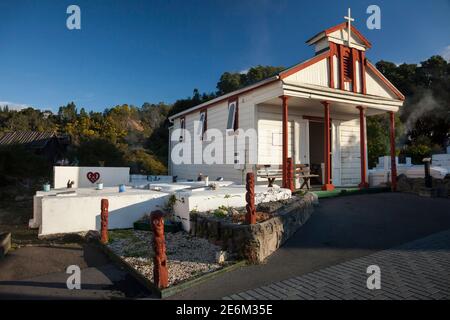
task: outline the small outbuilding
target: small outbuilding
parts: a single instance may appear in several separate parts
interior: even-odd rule
[[[0,146],[17,145],[22,146],[26,149],[33,152],[38,155],[44,156],[51,164],[55,164],[59,160],[63,159],[70,141],[69,137],[63,136],[58,136],[55,132],[43,131],[45,132],[33,131],[11,131],[13,132],[8,132],[0,136]]]

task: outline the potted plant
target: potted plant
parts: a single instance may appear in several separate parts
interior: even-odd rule
[[[50,182],[45,182],[43,185],[43,190],[44,192],[48,192],[52,189],[51,188]]]
[[[180,221],[177,221],[176,217],[173,214],[174,206],[177,200],[175,195],[171,195],[168,200],[165,207],[162,209],[165,213],[164,220],[164,232],[176,232],[180,231],[182,227]],[[143,230],[150,231],[152,230],[150,222],[150,214],[147,214],[133,224],[133,228],[137,230]]]
[[[165,232],[177,232],[182,229],[181,228],[181,222],[177,220],[173,213],[174,213],[174,207],[177,201],[178,201],[175,195],[173,194],[171,195],[170,195],[165,208],[164,210],[166,213],[164,220],[164,228]]]
[[[98,190],[102,190],[103,188],[103,183],[101,180],[95,184],[97,185],[96,189]]]

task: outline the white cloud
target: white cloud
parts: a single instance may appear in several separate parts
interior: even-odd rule
[[[441,54],[443,58],[449,62],[450,62],[450,45],[446,46],[442,51]]]
[[[248,73],[249,69],[248,67],[247,69],[246,69],[239,71],[239,74],[244,74]]]
[[[2,107],[2,108],[6,106],[11,110],[19,110],[32,107],[32,106],[25,104],[18,103],[7,101],[0,101],[0,107]]]

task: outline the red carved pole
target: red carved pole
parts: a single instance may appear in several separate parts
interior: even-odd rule
[[[108,211],[109,203],[107,199],[101,199],[101,242],[103,243],[107,243],[108,241]]]
[[[291,158],[287,158],[287,187],[293,192],[295,188],[294,187],[294,174],[293,163],[293,159]]]
[[[329,191],[333,191],[335,188],[331,181],[331,156],[330,121],[330,103],[327,101],[323,101],[322,103],[324,107],[324,154],[325,172],[324,183],[321,190]]]
[[[246,201],[247,203],[246,208],[247,212],[246,217],[246,223],[249,224],[255,224],[256,222],[256,216],[255,199],[254,186],[255,188],[254,175],[252,172],[248,172],[246,176]]]
[[[152,212],[150,217],[153,234],[153,244],[154,254],[153,264],[154,262],[153,270],[154,284],[160,289],[168,287],[168,275],[166,249],[164,234],[164,227],[163,212],[157,210]]]
[[[397,181],[396,157],[395,144],[395,117],[394,112],[389,112],[390,122],[390,144],[391,166],[391,187],[392,191],[396,191]]]
[[[288,146],[288,96],[283,95],[283,96],[278,97],[282,100],[282,186],[283,188],[287,188],[287,168]]]
[[[360,167],[361,165],[361,181],[359,185],[359,189],[364,189],[369,187],[369,184],[367,182],[367,173],[366,168],[367,164],[366,159],[366,144],[365,140],[366,136],[365,129],[365,107],[361,106],[357,106],[356,108],[359,109],[360,123],[360,158],[361,162]]]

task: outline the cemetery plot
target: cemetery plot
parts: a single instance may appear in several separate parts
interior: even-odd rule
[[[167,260],[169,287],[200,276],[220,269],[233,263],[232,261],[226,261],[222,263],[218,263],[216,259],[220,252],[221,248],[208,242],[208,240],[194,237],[183,231],[173,233],[165,233],[166,250]],[[107,246],[115,253],[150,281],[153,281],[153,260],[154,256],[153,245],[153,235],[151,231],[147,231],[127,229],[121,230],[109,231],[109,242]]]

